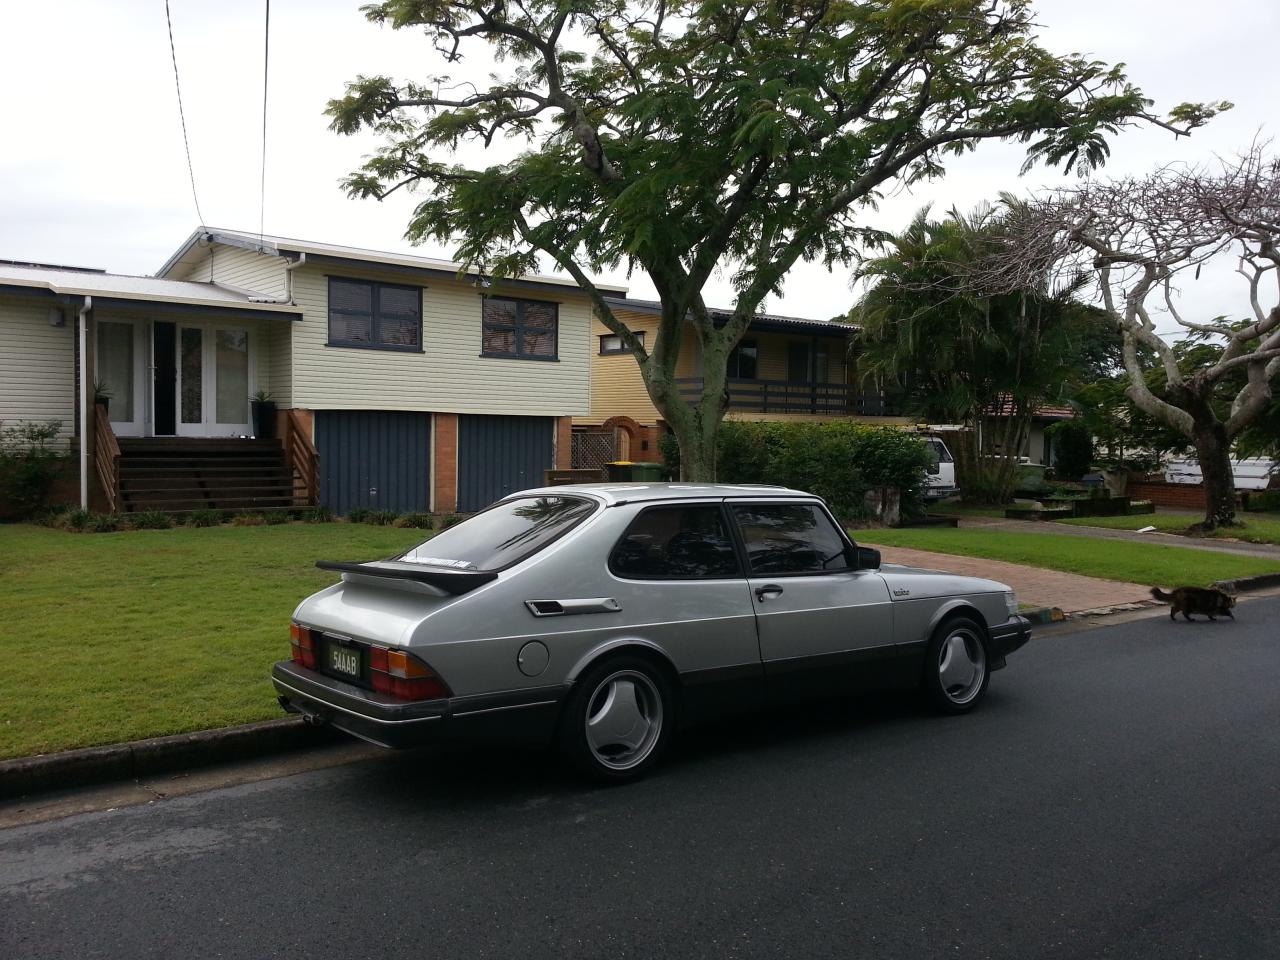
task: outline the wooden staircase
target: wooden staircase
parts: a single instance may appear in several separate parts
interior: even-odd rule
[[[118,438],[118,510],[123,513],[151,510],[179,514],[206,509],[234,512],[286,511],[304,507],[313,502],[296,478],[280,440],[203,438]]]

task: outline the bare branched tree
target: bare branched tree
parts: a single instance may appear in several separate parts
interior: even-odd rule
[[[1206,494],[1205,531],[1237,522],[1230,452],[1235,439],[1268,409],[1280,364],[1280,159],[1268,155],[1265,145],[1256,144],[1236,159],[1221,161],[1215,168],[1170,166],[1143,177],[1092,181],[1026,202],[1009,197],[1009,229],[978,270],[976,282],[986,290],[1015,289],[1051,271],[1091,270],[1103,308],[1123,333],[1128,396],[1142,411],[1185,436],[1199,458]],[[1216,258],[1234,255],[1248,298],[1248,316],[1232,320],[1233,308],[1211,318],[1188,318],[1178,306],[1177,282]],[[1186,330],[1214,338],[1224,346],[1212,362],[1187,371],[1180,365],[1172,345],[1157,333],[1155,317],[1165,313]],[[1151,364],[1159,364],[1166,386],[1153,391],[1147,373]]]

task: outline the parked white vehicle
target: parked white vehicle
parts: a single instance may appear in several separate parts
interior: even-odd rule
[[[1250,458],[1231,461],[1234,485],[1237,490],[1261,490],[1266,489],[1277,466],[1276,461],[1266,458]],[[1182,484],[1201,484],[1203,480],[1198,460],[1191,458],[1170,459],[1165,466],[1165,477],[1167,482]]]
[[[958,489],[955,477],[955,465],[953,456],[941,438],[936,436],[927,436],[923,438],[931,453],[933,462],[926,479],[926,484],[923,494],[926,500],[938,500],[958,494]]]

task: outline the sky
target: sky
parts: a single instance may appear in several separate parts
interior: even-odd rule
[[[131,274],[153,274],[200,222],[193,200],[177,106],[163,0],[62,0],[57,4],[0,0],[0,102],[5,120],[0,139],[0,258],[90,266]],[[341,137],[328,130],[323,106],[359,73],[421,79],[446,70],[422,34],[376,27],[358,11],[362,0],[274,0],[271,16],[265,203],[260,214],[267,234],[449,258],[448,247],[412,247],[402,238],[414,198],[401,192],[384,202],[348,199],[337,183],[378,145],[371,136]],[[1152,128],[1127,131],[1114,142],[1109,174],[1140,173],[1169,161],[1208,162],[1280,132],[1280,74],[1274,68],[1280,4],[1258,0],[1040,0],[1035,5],[1042,43],[1058,52],[1080,52],[1123,64],[1161,112],[1183,101],[1232,100],[1237,107],[1186,139]],[[199,202],[204,224],[256,232],[260,223],[259,195],[262,125],[264,0],[169,0]],[[971,208],[1005,190],[1020,192],[1065,182],[1058,171],[1038,168],[1020,179],[1021,147],[994,143],[949,164],[946,177],[887,198],[867,220],[881,229],[900,229],[920,206]],[[782,295],[764,304],[772,312],[824,319],[846,311],[855,298],[850,271],[800,264],[788,275]],[[1220,266],[1181,288],[1185,317],[1241,316],[1247,300],[1231,270]],[[727,278],[716,277],[706,295],[714,306],[733,302]],[[632,297],[655,296],[643,275],[604,278],[629,285]],[[492,67],[481,52],[453,75],[482,78]]]

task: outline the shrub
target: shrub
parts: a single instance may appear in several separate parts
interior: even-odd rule
[[[170,515],[162,511],[156,510],[145,510],[130,514],[127,519],[129,527],[136,530],[145,529],[167,529],[172,526],[172,519]]]
[[[362,523],[367,522],[369,515],[373,512],[370,508],[364,507],[355,507],[348,512],[347,519],[353,523]]]
[[[0,421],[0,498],[7,500],[19,517],[28,518],[38,513],[46,504],[61,462],[66,457],[49,446],[56,440],[62,425],[61,421],[52,420],[44,422],[24,422],[7,428]]]
[[[205,508],[196,510],[188,515],[186,521],[187,525],[194,527],[211,527],[220,525],[223,518],[222,512],[218,510]]]
[[[266,519],[261,513],[249,511],[242,511],[230,519],[233,526],[259,526],[266,524]]]
[[[120,516],[116,514],[93,514],[88,527],[89,530],[94,533],[105,533],[116,532],[122,528],[122,520]]]
[[[363,522],[373,525],[384,526],[393,526],[399,517],[398,513],[391,510],[369,510]]]
[[[823,423],[767,423],[728,421],[721,425],[717,450],[718,480],[728,483],[766,483],[797,488],[822,496],[841,519],[859,519],[866,516],[865,494],[881,486],[901,489],[904,514],[918,509],[930,457],[926,445],[919,437],[897,430],[842,421]],[[662,437],[661,448],[670,468],[679,471],[678,447],[672,436]]]
[[[1280,489],[1271,489],[1248,494],[1247,509],[1251,512],[1263,512],[1280,511]]]
[[[398,517],[392,526],[404,528],[431,529],[434,525],[431,515],[424,513],[409,513]]]
[[[463,521],[466,518],[457,514],[446,514],[438,517],[436,527],[440,530],[446,529]]]
[[[290,519],[289,512],[282,510],[272,510],[264,513],[264,523],[267,525],[280,525],[287,524]]]
[[[91,511],[82,509],[75,509],[60,515],[60,525],[65,529],[78,532],[84,531],[92,526],[94,522],[94,515]]]
[[[331,522],[335,519],[333,510],[327,506],[321,505],[307,509],[299,515],[304,522],[311,523],[326,523]]]
[[[1093,437],[1087,425],[1080,419],[1059,421],[1047,428],[1045,432],[1052,444],[1054,471],[1059,478],[1069,480],[1078,480],[1089,471],[1093,463],[1094,451]]]

